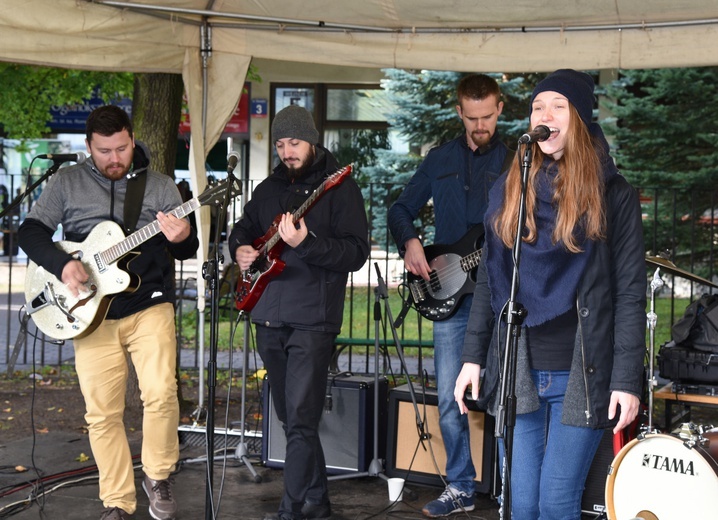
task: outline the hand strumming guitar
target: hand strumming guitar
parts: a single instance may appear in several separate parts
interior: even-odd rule
[[[404,260],[405,268],[414,275],[419,276],[428,281],[430,277],[431,269],[427,261],[423,247],[418,238],[411,238],[405,242],[405,251]]]

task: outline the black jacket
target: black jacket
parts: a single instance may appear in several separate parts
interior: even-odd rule
[[[564,401],[563,423],[572,425],[605,428],[615,424],[618,416],[612,422],[607,419],[611,391],[618,390],[641,396],[644,373],[647,281],[640,206],[637,193],[622,176],[618,175],[607,185],[607,240],[595,243],[591,258],[579,285],[576,300],[579,322],[569,382]],[[491,308],[486,270],[482,262],[477,273],[477,282],[461,360],[479,364],[486,369],[481,381],[479,402],[495,413],[499,376],[499,357],[504,355],[505,324],[496,319]],[[517,413],[532,412],[536,405],[536,390],[529,376],[525,345],[520,340],[516,385]],[[501,331],[495,326],[501,322]]]
[[[291,326],[297,329],[339,333],[341,329],[345,291],[349,272],[359,270],[367,260],[369,252],[367,219],[361,191],[350,176],[337,186],[328,190],[304,216],[309,233],[304,241],[295,248],[285,245],[281,257],[286,264],[283,272],[269,282],[251,313],[252,322],[271,327]],[[254,191],[251,199],[245,206],[242,218],[236,223],[230,237],[229,246],[232,259],[239,245],[250,245],[265,235],[277,216],[288,211],[294,211],[308,198],[327,176],[339,169],[338,163],[329,151],[317,145],[315,162],[305,176],[293,182],[288,178],[286,166],[280,163],[269,177],[259,184]]]

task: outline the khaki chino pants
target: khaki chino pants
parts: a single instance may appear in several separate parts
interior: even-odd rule
[[[129,355],[137,373],[143,406],[143,436],[141,457],[144,471],[151,479],[165,480],[174,469],[179,456],[178,428],[179,416],[176,376],[176,343],[173,305],[164,302],[120,320],[104,320],[96,330],[85,338],[74,340],[77,372],[82,393],[84,397],[91,449],[99,470],[99,495],[105,507],[119,507],[131,514],[136,510],[136,503],[133,464],[123,419],[128,372],[127,355]]]

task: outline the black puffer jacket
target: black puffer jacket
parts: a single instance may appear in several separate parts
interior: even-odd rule
[[[298,329],[339,333],[342,322],[345,290],[349,272],[359,270],[366,261],[369,253],[367,220],[362,195],[355,181],[350,176],[340,184],[328,190],[304,216],[309,233],[305,240],[294,249],[285,245],[281,258],[286,264],[283,272],[269,282],[251,313],[252,321],[270,327],[291,326]],[[306,200],[328,175],[340,169],[337,160],[326,150],[317,144],[315,161],[307,175],[293,182],[288,179],[286,167],[282,164],[276,167],[272,175],[257,186],[250,201],[245,205],[243,216],[236,224],[230,236],[229,245],[232,259],[239,245],[250,245],[266,233],[277,216],[288,211],[294,211]]]
[[[641,212],[637,193],[622,176],[618,175],[608,183],[606,197],[608,237],[606,241],[596,243],[584,275],[579,284],[576,301],[579,323],[569,382],[564,402],[563,424],[604,429],[615,424],[618,416],[612,422],[607,419],[611,391],[617,390],[640,396],[644,377],[645,336],[646,320],[645,310],[647,281],[644,244],[642,238]],[[480,364],[486,371],[481,380],[479,404],[488,407],[493,414],[496,410],[499,376],[499,357],[504,355],[505,325],[497,320],[491,308],[485,267],[481,264],[477,274],[477,283],[461,361]],[[519,346],[516,393],[518,414],[535,410],[537,393],[528,373],[529,369],[522,340]],[[496,327],[497,322],[502,324],[500,333]]]

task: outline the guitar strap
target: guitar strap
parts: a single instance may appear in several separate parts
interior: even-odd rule
[[[135,231],[141,210],[146,186],[147,176],[147,170],[145,168],[136,175],[128,179],[125,197],[123,219],[123,229],[126,235],[129,235]]]

